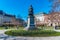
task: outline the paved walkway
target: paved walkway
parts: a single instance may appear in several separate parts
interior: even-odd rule
[[[60,32],[60,30],[56,30],[54,31]]]
[[[0,40],[14,40],[15,38],[11,36],[9,36],[3,33],[6,31],[8,30],[0,30]]]
[[[6,30],[0,30],[0,40],[60,40],[60,36],[56,36],[50,37],[15,37],[9,36],[4,34],[5,31],[8,31]],[[60,30],[56,30],[54,31],[60,32]]]
[[[57,37],[17,37],[16,40],[60,40],[60,36],[55,36]]]

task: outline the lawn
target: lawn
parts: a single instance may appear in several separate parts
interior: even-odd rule
[[[17,29],[21,30],[25,27],[18,27],[20,28],[12,27],[7,27],[9,28],[4,27],[0,27],[0,30],[16,30]]]
[[[23,27],[17,27],[19,28],[15,27],[0,27],[0,30],[7,29],[20,29],[21,30],[25,28]],[[51,27],[46,27],[48,26],[44,27],[46,26],[42,27],[41,26],[37,28],[42,29],[46,30],[45,29],[53,30],[55,28]]]
[[[38,27],[39,29],[48,30],[54,30],[54,27],[50,26],[48,26],[40,27],[42,26]]]

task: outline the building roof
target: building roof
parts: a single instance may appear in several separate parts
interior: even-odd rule
[[[15,15],[13,15],[7,14],[1,10],[0,11],[0,15],[1,15],[9,17],[15,17]]]
[[[3,16],[14,17],[15,17],[15,15],[6,14]]]
[[[44,13],[42,12],[38,12],[40,13],[36,13],[35,15],[39,15]]]
[[[38,12],[40,13],[36,13],[35,16],[37,16],[40,15],[38,16],[47,15],[45,12]]]
[[[0,15],[3,15],[3,11],[1,9],[0,11]]]

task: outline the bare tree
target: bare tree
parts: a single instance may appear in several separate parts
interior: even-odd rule
[[[50,12],[59,12],[60,10],[60,0],[49,0],[49,1],[51,4],[51,8]]]

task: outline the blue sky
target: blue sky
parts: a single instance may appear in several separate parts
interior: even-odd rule
[[[50,6],[51,4],[47,1],[49,0],[0,0],[0,10],[2,10],[8,14],[16,15],[17,16],[21,16],[21,19],[22,17],[25,21],[27,19],[28,13],[28,9],[30,5],[32,5],[34,9],[34,14],[41,12],[44,12],[48,13],[51,8]]]

